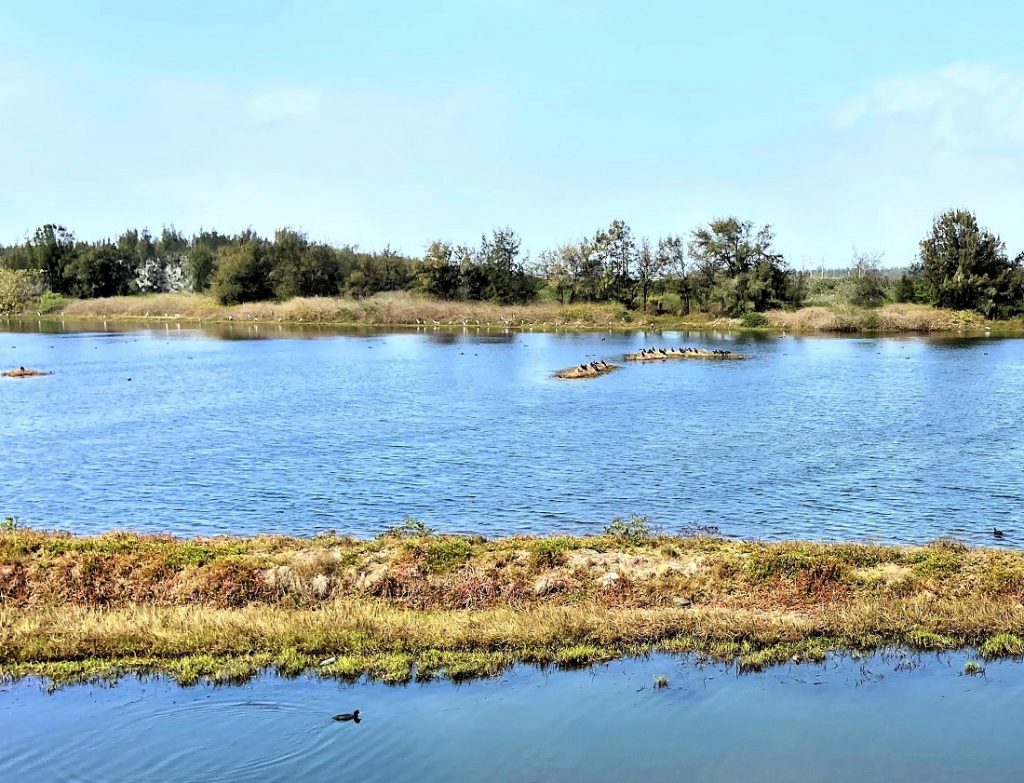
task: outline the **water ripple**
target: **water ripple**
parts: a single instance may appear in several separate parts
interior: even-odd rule
[[[196,330],[129,332],[121,341],[93,332],[62,340],[40,334],[19,334],[17,350],[2,340],[0,365],[42,365],[58,374],[37,381],[0,384],[0,413],[5,435],[0,514],[18,516],[29,525],[92,532],[119,527],[190,534],[278,532],[308,534],[328,528],[366,537],[411,515],[441,530],[489,534],[598,531],[613,516],[644,512],[668,530],[692,523],[717,525],[728,535],[768,539],[796,538],[922,541],[951,533],[984,542],[993,523],[1023,540],[1024,444],[1017,413],[1024,405],[1024,340],[847,339],[682,335],[672,341],[745,351],[752,361],[723,364],[688,362],[633,366],[599,380],[572,384],[551,379],[550,372],[587,356],[611,356],[665,341],[648,334],[450,334],[443,341],[422,333],[319,336],[315,339],[218,340]]]

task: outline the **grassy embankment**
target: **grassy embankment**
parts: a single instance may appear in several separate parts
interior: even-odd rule
[[[43,316],[47,318],[208,322],[277,322],[333,325],[458,327],[475,326],[540,330],[653,327],[663,329],[735,329],[754,324],[749,319],[717,318],[703,314],[654,316],[632,311],[614,304],[586,304],[564,305],[549,301],[522,306],[504,306],[483,302],[447,302],[401,293],[389,293],[358,300],[347,298],[298,298],[283,302],[265,302],[223,307],[205,295],[173,294],[74,300]],[[815,332],[921,332],[981,331],[987,326],[995,333],[1024,333],[1024,320],[987,322],[974,312],[943,310],[925,305],[891,304],[878,308],[859,308],[841,303],[789,311],[770,311],[753,320],[759,329]]]
[[[164,672],[184,683],[239,681],[268,668],[287,676],[310,670],[329,677],[369,676],[395,683],[444,675],[455,679],[495,674],[516,661],[571,667],[652,650],[693,653],[736,663],[740,670],[753,670],[792,659],[816,661],[835,649],[861,652],[898,645],[925,651],[976,646],[984,657],[1024,656],[1024,552],[970,549],[950,540],[909,548],[854,544],[748,543],[712,538],[631,535],[628,527],[618,536],[485,539],[432,535],[390,535],[367,541],[332,536],[184,539],[116,533],[90,538],[22,530],[0,533],[0,674],[7,677],[41,675],[58,683],[137,672]]]

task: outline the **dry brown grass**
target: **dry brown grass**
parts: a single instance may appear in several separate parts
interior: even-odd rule
[[[342,325],[454,327],[475,326],[546,329],[633,328],[643,325],[666,329],[740,329],[742,320],[696,313],[685,317],[644,315],[613,304],[578,304],[536,303],[528,305],[507,306],[484,302],[447,302],[402,292],[390,292],[359,300],[348,298],[297,298],[284,302],[262,302],[233,306],[220,306],[210,296],[189,294],[165,294],[106,298],[70,301],[56,317],[75,319],[200,321],[212,323],[229,322],[269,322]],[[918,304],[890,304],[877,309],[859,308],[848,305],[814,306],[792,311],[775,310],[765,313],[770,329],[829,332],[911,332],[978,331],[987,325],[994,331],[1007,334],[1024,332],[1024,320],[988,322],[974,312],[945,310]]]
[[[623,325],[626,311],[614,305],[584,304],[565,306],[554,303],[539,303],[522,306],[506,306],[485,302],[449,302],[402,293],[386,293],[359,300],[348,298],[296,298],[283,302],[262,302],[231,306],[218,305],[214,299],[205,295],[167,294],[77,300],[68,304],[61,313],[67,319],[150,319],[217,322],[248,321],[352,325],[484,326],[518,328],[537,326],[544,328],[573,328]]]
[[[920,304],[890,304],[876,309],[858,308],[847,305],[806,307],[795,311],[774,310],[765,314],[771,327],[797,331],[850,332],[871,331],[896,332],[917,332],[979,330],[985,325],[985,320],[976,313],[965,311],[951,311]]]
[[[311,540],[284,537],[184,539],[123,533],[83,537],[18,530],[0,533],[0,669],[10,675],[42,674],[61,680],[129,670],[165,670],[182,679],[238,679],[268,666],[294,673],[312,668],[342,677],[367,672],[392,682],[451,669],[456,677],[492,673],[517,660],[575,665],[658,647],[731,659],[747,670],[794,657],[815,659],[833,649],[869,649],[898,644],[931,651],[977,644],[989,656],[1024,654],[1024,552],[968,548],[951,541],[906,548],[853,544],[745,543],[705,537],[622,539],[614,536],[484,539],[452,536],[385,536],[368,542],[326,535]],[[329,656],[342,663],[318,667]]]

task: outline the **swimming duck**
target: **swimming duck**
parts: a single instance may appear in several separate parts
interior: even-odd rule
[[[999,539],[1003,539],[1005,535],[1003,531],[998,529],[993,525],[992,532],[993,537]]]
[[[356,709],[351,713],[343,713],[333,716],[333,720],[341,722],[354,722],[359,723],[361,719],[360,716],[360,710]]]

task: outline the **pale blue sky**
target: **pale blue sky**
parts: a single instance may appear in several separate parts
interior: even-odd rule
[[[60,221],[86,239],[115,234],[127,226],[236,229],[294,226],[319,239],[419,253],[431,238],[475,242],[483,231],[509,223],[532,253],[579,237],[621,216],[640,234],[684,232],[717,215],[736,214],[776,226],[779,246],[794,265],[846,265],[854,248],[883,252],[889,266],[910,262],[934,214],[952,205],[969,206],[1017,252],[1024,240],[1024,3],[1005,1],[815,2],[533,2],[526,0],[463,2],[288,2],[0,0],[0,242],[14,242],[40,222]]]

